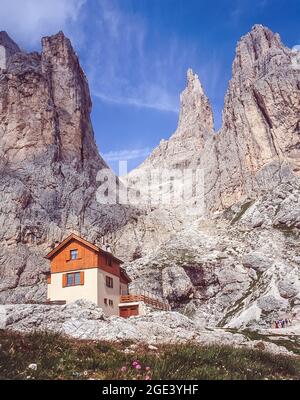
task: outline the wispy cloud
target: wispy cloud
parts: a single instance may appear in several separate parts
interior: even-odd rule
[[[179,109],[178,106],[177,101],[165,92],[159,88],[155,88],[152,91],[149,86],[149,90],[140,94],[136,93],[136,97],[112,95],[99,92],[96,90],[93,91],[93,95],[103,101],[111,103],[120,104],[125,104],[143,108],[147,108],[178,113]]]
[[[5,30],[22,46],[26,48],[35,47],[40,41],[40,37],[55,33],[60,30],[64,30],[75,42],[75,36],[78,35],[78,26],[76,34],[75,25],[80,15],[80,10],[87,0],[23,0],[1,0],[0,11],[0,22],[1,30]]]
[[[251,0],[236,0],[232,1],[232,7],[230,13],[230,23],[238,23],[242,17],[249,14],[249,10],[263,10],[269,5],[270,1],[271,0],[258,0],[254,2]]]
[[[112,0],[98,0],[98,11],[96,31],[94,35],[97,39],[91,45],[89,49],[90,56],[87,68],[92,94],[103,101],[108,102],[155,109],[162,111],[178,112],[179,104],[179,92],[183,87],[178,88],[178,83],[185,75],[186,70],[194,57],[195,48],[187,44],[179,43],[178,38],[174,37],[165,38],[155,37],[155,33],[150,33],[146,21],[139,14],[126,12],[120,9],[120,2]]]
[[[104,159],[107,161],[125,161],[143,158],[147,157],[151,152],[151,148],[144,148],[140,149],[131,149],[116,151],[111,151],[103,155]]]

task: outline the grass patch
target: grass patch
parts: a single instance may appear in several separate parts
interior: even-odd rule
[[[251,340],[258,340],[273,343],[279,346],[285,347],[288,351],[292,352],[300,356],[300,340],[299,336],[293,335],[284,335],[280,336],[279,334],[277,338],[276,339],[276,335],[272,334],[268,335],[262,334],[258,332],[246,329],[244,330],[239,332],[240,333],[247,337]],[[226,329],[226,330],[232,332],[230,333],[235,333],[238,331],[235,331],[231,329]]]
[[[300,356],[300,340],[299,336],[295,335],[278,335],[278,337],[274,334],[263,334],[256,331],[252,331],[248,329],[240,330],[232,328],[226,328],[225,330],[231,333],[238,333],[242,334],[250,340],[252,341],[256,340],[257,341],[262,341],[272,343],[284,347],[289,351],[295,354]]]
[[[1,330],[0,335],[0,379],[136,379],[180,380],[185,379],[201,380],[205,379],[214,380],[226,380],[299,379],[300,375],[300,362],[299,358],[271,354],[263,351],[243,348],[239,349],[228,346],[201,346],[193,343],[177,345],[160,345],[157,350],[149,350],[146,343],[128,347],[128,343],[115,344],[106,342],[77,340],[51,333],[41,333],[22,334]],[[138,360],[139,369],[132,367],[133,362]]]

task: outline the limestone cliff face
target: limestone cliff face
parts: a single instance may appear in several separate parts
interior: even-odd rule
[[[100,156],[95,141],[90,118],[91,102],[87,81],[69,40],[61,32],[54,36],[43,38],[41,54],[35,53],[27,54],[19,49],[16,44],[5,60],[5,68],[0,70],[0,256],[0,301],[21,301],[35,299],[45,299],[44,274],[49,266],[43,258],[46,252],[70,232],[76,232],[93,241],[99,240],[102,234],[112,231],[127,221],[127,210],[117,206],[105,207],[97,203],[95,194],[97,189],[96,173],[107,165]],[[3,32],[0,36],[0,43],[4,49],[13,48],[12,41]]]
[[[248,197],[255,196],[263,190],[271,189],[283,182],[293,180],[299,175],[300,159],[300,67],[295,64],[295,53],[283,45],[279,35],[260,25],[255,25],[250,33],[244,36],[238,43],[232,69],[232,76],[225,99],[222,128],[218,134],[213,133],[213,116],[209,101],[205,95],[197,76],[188,70],[188,84],[181,97],[181,105],[178,129],[168,141],[162,141],[145,162],[136,170],[130,173],[129,177],[135,177],[154,167],[169,168],[180,167],[198,167],[203,169],[205,177],[205,197],[207,211],[223,210],[241,200]]]
[[[95,142],[90,119],[91,103],[88,85],[84,74],[69,40],[61,32],[54,36],[42,38],[42,54],[33,53],[29,54],[17,50],[11,55],[6,67],[1,74],[1,94],[0,98],[1,128],[0,140],[2,156],[13,168],[25,166],[30,162],[42,162],[47,164],[58,161],[73,162],[79,169],[89,165],[98,168],[104,166],[104,162],[100,157]],[[7,40],[3,42],[6,48]]]
[[[237,47],[235,59],[233,65],[233,76],[225,100],[225,105],[223,115],[223,126],[210,151],[210,160],[204,159],[204,164],[208,165],[206,178],[208,196],[207,203],[209,208],[217,207],[223,209],[233,204],[244,196],[255,196],[261,189],[274,187],[284,180],[290,180],[299,174],[300,150],[299,122],[300,104],[300,69],[293,66],[293,52],[282,44],[279,35],[260,25],[255,25],[251,32],[242,38]]]

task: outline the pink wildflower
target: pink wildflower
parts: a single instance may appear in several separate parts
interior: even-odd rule
[[[127,371],[127,367],[125,366],[124,365],[121,369],[121,372],[126,372]]]
[[[134,368],[140,370],[142,368],[140,364],[136,364]]]
[[[136,365],[139,365],[139,361],[137,360],[133,362],[132,365],[135,369]]]
[[[152,368],[148,366],[144,369],[147,371],[150,371],[151,369]]]

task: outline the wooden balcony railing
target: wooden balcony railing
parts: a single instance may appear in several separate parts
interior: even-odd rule
[[[165,302],[161,299],[149,293],[146,294],[136,294],[124,295],[120,296],[120,303],[140,302],[144,302],[146,304],[153,306],[153,307],[161,310],[168,311],[170,310],[170,305],[166,302]]]

